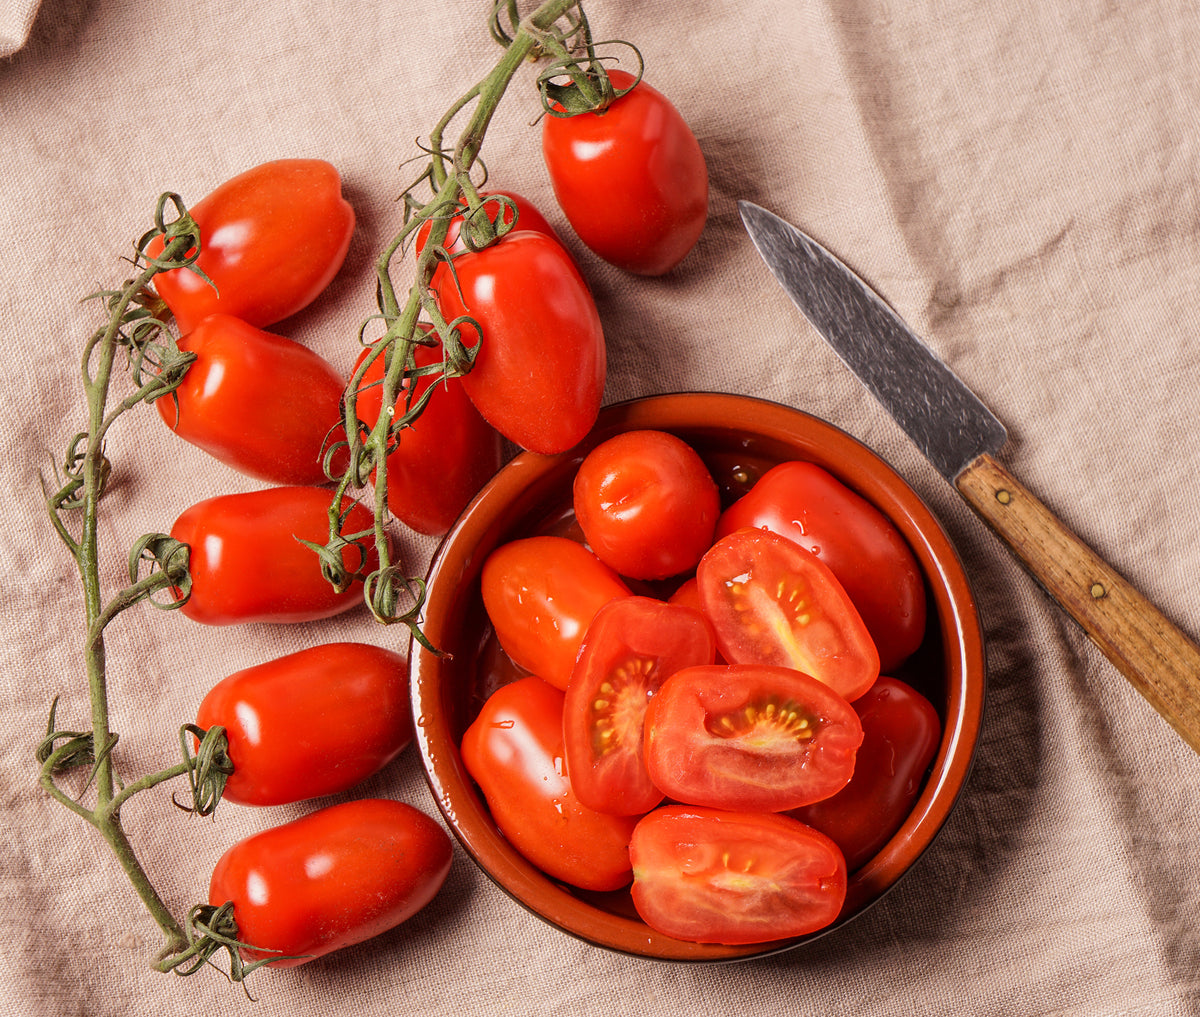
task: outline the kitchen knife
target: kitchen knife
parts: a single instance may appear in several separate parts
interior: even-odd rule
[[[756,249],[789,296],[844,362],[885,407],[930,460],[1064,610],[1076,620],[1110,660],[1192,748],[1200,753],[1200,649],[1077,536],[1003,467],[996,457],[1007,440],[1005,428],[971,391],[861,278],[821,245],[790,224],[757,205],[742,200],[737,207]]]

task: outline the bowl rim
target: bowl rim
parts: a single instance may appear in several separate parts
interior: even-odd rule
[[[854,458],[865,465],[851,487],[882,511],[900,529],[923,569],[941,630],[948,693],[942,738],[925,785],[905,822],[876,856],[850,875],[846,902],[837,920],[822,930],[792,939],[737,946],[685,942],[656,933],[637,920],[607,912],[560,885],[524,859],[496,829],[447,729],[431,719],[440,687],[434,679],[439,658],[414,639],[410,642],[410,688],[418,748],[428,785],[445,822],[468,855],[490,879],[521,906],[558,929],[591,944],[625,954],[657,960],[726,961],[762,957],[795,948],[840,928],[882,898],[915,864],[943,827],[969,778],[982,721],[987,682],[984,637],[971,584],[954,545],[927,504],[891,466],[866,445],[832,423],[797,408],[759,397],[700,391],[660,394],[614,403],[602,409],[594,429],[578,446],[554,456],[522,451],[499,470],[471,502],[435,550],[426,578],[425,619],[449,618],[465,584],[474,583],[490,548],[464,547],[458,538],[483,517],[510,527],[538,502],[538,485],[581,461],[588,450],[617,432],[640,429],[724,432],[730,420],[752,420],[756,437],[812,448],[817,460]],[[837,467],[823,463],[845,483]]]

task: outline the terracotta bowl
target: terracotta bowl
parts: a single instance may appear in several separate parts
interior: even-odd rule
[[[579,447],[558,456],[520,453],[483,489],[444,540],[430,567],[424,633],[446,656],[438,656],[413,644],[411,662],[412,695],[419,747],[432,792],[452,832],[487,875],[518,902],[553,926],[591,943],[633,955],[670,960],[717,961],[764,955],[796,947],[850,920],[874,903],[909,870],[945,823],[968,775],[979,731],[986,683],[983,643],[974,599],[959,559],[941,526],[913,490],[884,462],[845,432],[805,413],[770,402],[732,395],[693,393],[645,398],[604,409],[592,434]],[[909,542],[925,574],[929,606],[927,634],[921,649],[896,675],[923,691],[941,713],[944,735],[921,795],[904,825],[876,856],[851,875],[845,907],[835,925],[810,936],[749,946],[723,946],[684,942],[654,932],[638,919],[627,892],[603,894],[579,892],[547,877],[523,858],[497,830],[482,796],[464,768],[459,751],[460,738],[491,690],[518,674],[495,642],[481,603],[479,577],[484,559],[500,544],[519,537],[547,532],[570,533],[572,479],[586,451],[620,431],[660,428],[688,441],[706,461],[730,502],[774,464],[791,459],[806,459],[824,467],[888,515]]]

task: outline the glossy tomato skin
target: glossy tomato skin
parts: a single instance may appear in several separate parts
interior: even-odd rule
[[[851,702],[866,691],[879,675],[879,659],[876,647],[854,605],[829,568],[808,551],[793,542],[767,530],[740,529],[720,539],[704,556],[697,570],[698,589],[705,612],[714,625],[721,654],[728,662],[791,667],[823,682]]]
[[[195,264],[211,278],[216,289],[190,270],[179,269],[159,274],[152,284],[173,313],[181,331],[187,333],[209,314],[223,311],[258,327],[268,327],[307,306],[333,280],[347,253],[356,220],[352,207],[342,198],[340,177],[335,167],[321,160],[289,159],[261,164],[228,180],[188,210],[200,227],[201,253]],[[162,240],[158,238],[147,248],[151,257],[162,251]]]
[[[155,402],[161,417],[176,434],[238,471],[261,480],[284,485],[319,485],[326,481],[322,460],[326,442],[339,440],[340,402],[346,382],[331,364],[311,350],[284,337],[268,333],[228,314],[211,314],[178,341],[180,349],[195,353],[197,357],[172,397],[165,396]]]
[[[580,803],[571,786],[563,742],[564,693],[534,676],[505,685],[491,695],[464,735],[461,748],[464,765],[482,791],[498,828],[522,855],[551,877],[584,889],[607,891],[627,886],[631,877],[628,846],[636,819],[599,813]]]
[[[403,431],[395,450],[388,455],[387,500],[390,511],[408,527],[423,534],[439,536],[445,533],[472,498],[500,467],[502,460],[502,441],[497,431],[484,421],[467,396],[460,379],[439,380],[435,375],[417,378],[414,399],[418,398],[433,385],[437,385],[419,418]],[[371,427],[377,421],[382,401],[380,382],[384,375],[384,357],[378,356],[366,369],[356,402],[358,417]],[[415,345],[414,356],[417,367],[432,365],[441,359],[440,347]],[[404,388],[396,399],[396,414],[403,413],[408,390]],[[370,349],[362,351],[356,369],[370,354]]]
[[[747,665],[717,665],[684,668],[668,678],[648,704],[645,721],[645,762],[651,781],[669,797],[683,803],[737,811],[784,811],[827,798],[846,786],[855,768],[855,754],[864,737],[860,720],[851,705],[821,682],[789,668]]]
[[[941,740],[941,722],[936,710],[919,692],[897,679],[881,676],[872,689],[853,704],[861,720],[865,738],[858,751],[854,775],[844,789],[826,800],[796,810],[790,814],[827,834],[842,850],[851,872],[872,858],[903,824],[921,790],[922,782]]]
[[[407,687],[407,671],[405,657],[379,647],[358,643],[340,642],[316,646],[238,671],[216,684],[201,702],[195,723],[204,730],[219,725],[225,728],[234,771],[227,781],[222,798],[241,804],[257,806],[281,805],[346,791],[384,767],[411,742],[414,732]]]
[[[651,781],[644,762],[644,723],[648,702],[668,678],[681,668],[713,663],[716,643],[709,622],[696,610],[643,597],[616,598],[600,608],[586,632],[565,696],[563,731],[572,787],[581,802],[598,811],[619,815],[638,815],[649,811],[663,799],[663,792]]]
[[[453,260],[458,286],[449,272],[436,285],[439,308],[448,321],[466,314],[478,322],[480,331],[464,323],[459,331],[466,346],[481,345],[472,370],[462,378],[465,390],[484,418],[505,436],[525,449],[550,455],[571,448],[587,434],[597,418],[606,378],[606,351],[602,325],[588,286],[567,251],[551,237],[531,231],[516,231],[480,252],[462,254]]]
[[[503,190],[480,191],[480,197],[484,199],[502,197],[513,202],[517,213],[515,229],[541,233],[558,241],[558,234],[532,202],[515,192]],[[464,252],[468,249],[459,235],[464,218],[462,214],[451,216],[443,246],[451,255]],[[504,225],[512,225],[514,221],[511,208],[498,202],[484,200],[489,220],[494,224],[502,209]],[[432,228],[432,219],[418,227],[413,252],[419,256],[426,244]]]
[[[639,430],[622,433],[600,444],[585,457],[575,477],[573,489],[574,511],[588,544],[600,559],[624,576],[636,579],[662,579],[692,570],[710,546],[720,512],[719,489],[700,456],[677,436],[661,431]]]
[[[586,113],[568,118],[548,116],[543,121],[543,155],[559,205],[582,242],[605,261],[638,275],[662,275],[676,266],[693,247],[703,230],[708,208],[708,176],[703,154],[694,135],[670,100],[643,81],[600,113]],[[625,71],[609,70],[608,74],[615,88],[627,88],[635,79]]]
[[[796,460],[775,466],[759,479],[752,490],[727,509],[717,525],[718,539],[741,528],[764,528],[784,536],[817,555],[837,577],[861,615],[879,651],[881,671],[890,673],[917,649],[924,637],[926,621],[926,598],[922,574],[913,553],[896,527],[876,508],[820,466]]]
[[[494,550],[485,562],[481,574],[482,601],[502,648],[515,663],[561,690],[566,690],[587,627],[601,607],[614,598],[631,594],[625,583],[584,546],[563,536],[537,536],[513,541]]]
[[[268,966],[292,967],[381,934],[411,917],[434,897],[447,876],[453,855],[449,837],[432,818],[402,802],[379,799],[361,799],[334,805],[244,839],[230,848],[217,862],[210,881],[209,902],[218,907],[232,900],[239,941],[259,949],[242,948],[243,958],[252,962],[275,953],[281,956]]]
[[[297,537],[324,545],[329,537],[327,512],[332,502],[331,490],[317,487],[287,486],[214,497],[195,504],[178,517],[169,535],[190,546],[189,567],[193,590],[181,613],[195,621],[212,625],[258,622],[286,623],[311,621],[336,615],[362,602],[361,583],[357,580],[345,591],[338,594],[322,575],[317,554],[297,541]],[[351,507],[342,533],[353,533],[370,529],[374,519],[368,510],[346,499],[342,505]],[[344,551],[344,561],[353,572],[375,567],[373,547],[363,565],[352,549]]]
[[[767,942],[804,935],[823,929],[836,919],[846,898],[847,869],[838,847],[826,836],[785,815],[738,813],[684,806],[666,806],[647,815],[634,831],[630,849],[635,876],[631,893],[636,909],[648,926],[664,934],[693,942],[736,944]]]

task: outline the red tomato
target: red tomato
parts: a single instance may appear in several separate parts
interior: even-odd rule
[[[543,155],[558,202],[581,241],[607,262],[636,274],[661,275],[673,269],[693,247],[702,232],[708,209],[708,178],[703,154],[693,133],[668,99],[643,81],[603,111],[567,117],[546,116],[543,121]],[[609,77],[616,89],[628,87],[635,79],[625,71],[609,70]]]
[[[628,588],[613,571],[579,543],[564,537],[540,536],[515,540],[496,549],[485,562],[481,573],[482,599],[500,644],[514,662],[558,688],[566,690],[585,631],[600,608],[613,598],[631,595]]]
[[[444,535],[467,504],[502,464],[502,444],[499,434],[484,421],[466,395],[460,379],[439,380],[433,375],[417,379],[414,400],[420,397],[433,383],[437,386],[419,418],[403,432],[394,451],[387,458],[387,503],[392,513],[413,530],[430,535]],[[378,384],[384,376],[384,356],[377,357],[367,369],[357,399],[357,414],[369,426],[376,424],[382,401],[382,387]],[[420,367],[437,363],[441,357],[440,347],[414,346],[415,364]],[[404,413],[407,387],[398,396],[395,405],[397,415]],[[363,350],[358,365],[371,353]]]
[[[856,750],[864,737],[861,724],[851,705],[821,682],[790,668],[748,665],[685,667],[666,680],[649,703],[645,720],[645,762],[651,781],[669,797],[684,803],[740,811],[782,811],[827,798],[845,786],[853,774]]]
[[[157,409],[167,425],[184,439],[244,474],[278,484],[323,484],[327,479],[321,462],[325,445],[341,419],[340,404],[346,381],[321,356],[292,340],[263,331],[227,314],[213,314],[180,339],[179,348],[198,355],[174,395],[157,399]]]
[[[357,580],[345,591],[338,594],[322,575],[317,554],[299,542],[298,537],[324,546],[328,539],[328,510],[332,502],[331,490],[315,487],[280,487],[210,498],[190,507],[176,521],[169,535],[190,546],[189,570],[192,580],[191,596],[180,611],[194,621],[215,625],[249,622],[303,622],[333,616],[361,602],[361,586]],[[371,512],[345,498],[342,507],[350,510],[342,531],[345,535],[370,530],[374,521]],[[374,564],[374,549],[360,569],[359,556],[348,548],[342,558],[351,571],[369,570]]]
[[[739,530],[719,540],[702,559],[697,571],[698,588],[705,611],[715,628],[720,652],[731,663],[766,664],[793,668],[824,682],[850,701],[863,694],[879,675],[879,660],[876,648],[856,609],[830,570],[818,558],[791,541],[765,530]]]
[[[852,872],[875,855],[902,825],[920,792],[924,777],[941,740],[941,724],[936,710],[924,696],[897,679],[881,676],[872,689],[853,704],[861,720],[865,738],[858,751],[854,775],[846,787],[830,798],[794,811],[792,815],[830,836],[842,850]]]
[[[711,544],[720,509],[718,488],[700,456],[681,439],[661,431],[627,431],[600,444],[585,457],[576,474],[573,491],[574,511],[588,544],[599,558],[622,575],[637,579],[662,579],[693,569]]]
[[[233,673],[215,685],[200,704],[196,724],[205,730],[217,725],[225,727],[234,771],[226,783],[223,798],[240,804],[261,806],[291,803],[347,790],[383,768],[411,742],[414,732],[409,706],[406,660],[400,655],[372,645],[342,642],[312,647]]]
[[[153,285],[174,315],[181,331],[187,333],[208,315],[219,311],[233,315],[257,327],[268,327],[307,306],[334,278],[348,250],[355,222],[353,208],[342,198],[340,177],[333,166],[321,160],[289,159],[261,164],[227,181],[188,210],[200,227],[201,253],[195,264],[212,280],[213,286],[186,268],[156,275]],[[152,257],[162,252],[162,238],[155,238],[146,251]]]
[[[580,803],[569,780],[562,735],[564,694],[540,679],[530,677],[504,686],[491,695],[461,741],[464,767],[481,789],[498,828],[522,855],[552,877],[584,889],[604,891],[625,887],[631,878],[628,844],[636,821],[632,818],[600,814]]]
[[[540,453],[557,453],[572,447],[589,432],[598,414],[606,375],[606,348],[600,319],[588,287],[567,251],[555,240],[539,233],[518,230],[482,251],[458,255],[454,263],[461,294],[449,272],[442,276],[437,291],[440,310],[449,321],[466,314],[478,322],[483,335],[467,323],[460,330],[464,344],[480,347],[472,370],[462,378],[465,390],[484,418],[509,439],[524,448]]]
[[[509,198],[514,204],[517,212],[517,228],[523,231],[534,231],[558,240],[558,235],[539,210],[527,199],[511,191],[496,190],[480,192],[480,197],[484,199],[499,197]],[[461,213],[451,217],[443,246],[451,255],[464,252],[468,249],[459,236],[464,217]],[[486,215],[493,224],[503,208],[503,223],[508,226],[514,222],[511,208],[498,202],[485,200]],[[428,220],[417,229],[414,249],[415,255],[421,255],[433,226],[432,220]]]
[[[763,475],[751,490],[724,513],[717,527],[718,538],[745,527],[765,528],[790,539],[818,556],[833,572],[857,608],[878,649],[883,673],[891,672],[916,650],[925,636],[926,602],[922,573],[913,554],[899,531],[881,512],[818,465],[799,461],[780,464]]]
[[[695,577],[693,576],[680,585],[668,598],[668,603],[691,608],[703,614],[704,610],[699,593],[698,583]],[[728,663],[717,651],[714,663]]]
[[[698,611],[643,597],[627,597],[612,600],[599,610],[587,630],[566,694],[563,729],[572,787],[581,802],[598,811],[620,815],[635,815],[647,812],[661,801],[664,795],[651,781],[643,761],[644,721],[648,702],[667,678],[681,668],[714,662],[715,643],[710,624]]]
[[[218,861],[211,876],[209,901],[218,907],[232,900],[239,941],[258,949],[241,948],[244,960],[251,961],[278,954],[269,967],[292,967],[341,948],[367,940],[400,924],[427,904],[442,886],[451,864],[452,850],[448,836],[432,818],[402,802],[365,798],[334,805],[244,839],[229,849]]]
[[[635,907],[647,925],[661,933],[688,941],[730,944],[759,943],[805,935],[830,925],[840,913],[847,890],[847,867],[836,845],[822,834],[789,817],[771,814],[744,814],[682,806],[669,806],[652,812],[637,825],[630,845],[634,874],[632,894]]]

